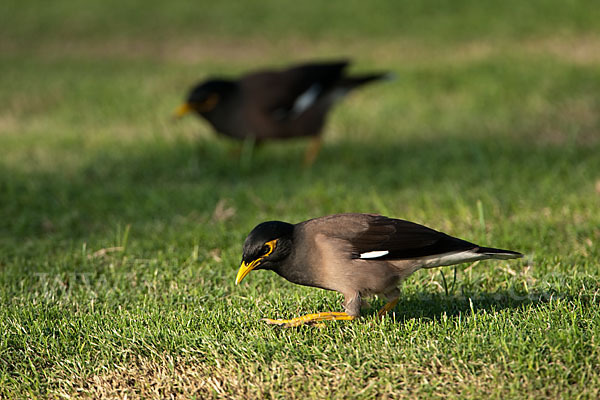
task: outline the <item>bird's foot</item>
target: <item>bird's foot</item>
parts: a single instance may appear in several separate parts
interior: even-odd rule
[[[330,320],[352,320],[356,318],[344,312],[320,312],[322,313],[309,314],[291,319],[287,320],[283,319],[271,319],[265,318],[261,319],[268,324],[281,326],[282,327],[296,327],[304,324],[308,324],[319,327],[324,327],[324,325],[320,322]]]
[[[396,298],[390,301],[381,308],[378,313],[378,318],[383,318],[383,316],[393,309],[397,304],[399,300],[399,298]]]

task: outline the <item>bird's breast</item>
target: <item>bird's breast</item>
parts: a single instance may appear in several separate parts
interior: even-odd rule
[[[301,262],[296,262],[294,263],[290,263],[275,270],[275,272],[287,280],[293,283],[306,286],[318,287],[328,289],[324,287],[318,275],[313,273],[313,268],[305,263]]]

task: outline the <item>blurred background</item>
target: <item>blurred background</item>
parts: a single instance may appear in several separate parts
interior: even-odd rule
[[[425,216],[426,201],[436,201],[440,189],[466,196],[468,205],[484,196],[493,204],[502,202],[502,191],[517,191],[501,214],[512,214],[523,197],[537,209],[553,201],[557,183],[566,193],[583,190],[575,175],[593,170],[591,156],[598,148],[599,39],[600,11],[592,1],[503,1],[484,3],[473,1],[369,2],[278,2],[240,3],[132,1],[79,2],[60,0],[47,5],[34,1],[7,1],[1,5],[0,68],[0,156],[5,194],[0,211],[7,236],[64,232],[92,233],[133,220],[211,212],[222,197],[248,203],[246,196],[265,197],[261,217],[271,213],[270,207],[301,217],[346,209],[369,210],[379,206],[372,199],[379,195],[392,214]],[[260,68],[282,66],[301,61],[336,59],[342,57],[354,59],[353,71],[392,70],[398,79],[354,93],[334,110],[324,131],[325,147],[313,172],[295,168],[305,143],[272,144],[256,155],[254,167],[245,172],[228,155],[232,142],[214,134],[205,122],[192,117],[175,124],[170,117],[193,83],[213,75],[233,76]],[[376,192],[355,203],[355,193]],[[584,196],[594,196],[594,179]]]
[[[250,306],[235,294],[233,282],[245,235],[259,222],[275,218],[293,222],[338,212],[373,212],[412,220],[472,241],[525,252],[528,259],[513,268],[479,268],[458,277],[467,292],[502,293],[512,287],[525,292],[542,286],[543,277],[553,273],[569,278],[554,289],[572,294],[598,283],[600,214],[600,6],[592,0],[550,0],[294,1],[266,0],[258,2],[144,1],[2,0],[0,7],[0,281],[6,307],[3,323],[12,318],[23,324],[80,324],[77,332],[87,344],[113,330],[150,338],[146,344],[112,344],[103,350],[107,358],[93,359],[96,349],[82,350],[69,338],[55,345],[14,331],[14,336],[25,343],[6,352],[14,376],[24,376],[46,364],[58,375],[33,377],[22,387],[58,388],[60,373],[88,375],[102,365],[127,360],[125,348],[144,353],[148,342],[157,353],[201,346],[213,363],[219,351],[230,351],[234,344],[200,345],[232,320],[230,328],[278,311],[338,309],[337,296],[291,286],[272,274],[255,274],[241,293],[257,301]],[[236,145],[193,116],[176,122],[171,117],[193,83],[215,75],[234,77],[253,70],[342,57],[354,60],[350,72],[393,71],[397,79],[359,89],[335,107],[324,130],[324,146],[311,169],[301,166],[306,141],[269,143],[256,150],[247,165],[231,154]],[[444,292],[436,271],[416,276],[404,293]],[[158,317],[178,340],[176,344],[146,329],[147,320]],[[89,307],[107,310],[100,329],[86,317]],[[117,307],[131,310],[139,324],[111,312]],[[58,366],[66,347],[69,359],[79,368]],[[215,328],[200,340],[193,335],[208,325]],[[179,318],[188,318],[194,329],[180,330]],[[21,313],[30,311],[40,317],[29,321]],[[454,307],[437,303],[428,307]]]

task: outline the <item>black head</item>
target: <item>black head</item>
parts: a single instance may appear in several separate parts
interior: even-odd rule
[[[273,269],[291,253],[293,241],[293,234],[294,226],[288,223],[277,221],[268,221],[260,224],[255,227],[246,238],[243,247],[242,262],[236,278],[236,285],[253,269]]]
[[[237,90],[237,84],[233,81],[221,79],[211,79],[198,84],[191,89],[184,104],[176,111],[176,116],[180,117],[192,111],[194,111],[202,115],[208,114],[213,110],[229,96]]]

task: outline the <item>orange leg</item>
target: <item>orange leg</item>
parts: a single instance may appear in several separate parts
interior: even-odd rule
[[[320,150],[322,145],[322,141],[320,136],[316,136],[312,138],[310,143],[306,150],[304,160],[304,166],[309,167],[313,164]]]
[[[381,318],[390,311],[394,309],[394,308],[397,304],[399,300],[399,297],[396,297],[383,306],[381,310],[378,313],[378,317]]]
[[[317,324],[319,327],[321,321],[334,320],[352,320],[356,318],[356,317],[350,315],[345,312],[320,312],[322,313],[309,314],[295,318],[287,320],[281,319],[273,319],[263,318],[262,321],[264,321],[268,324],[277,325],[284,327],[295,327],[304,324]]]

